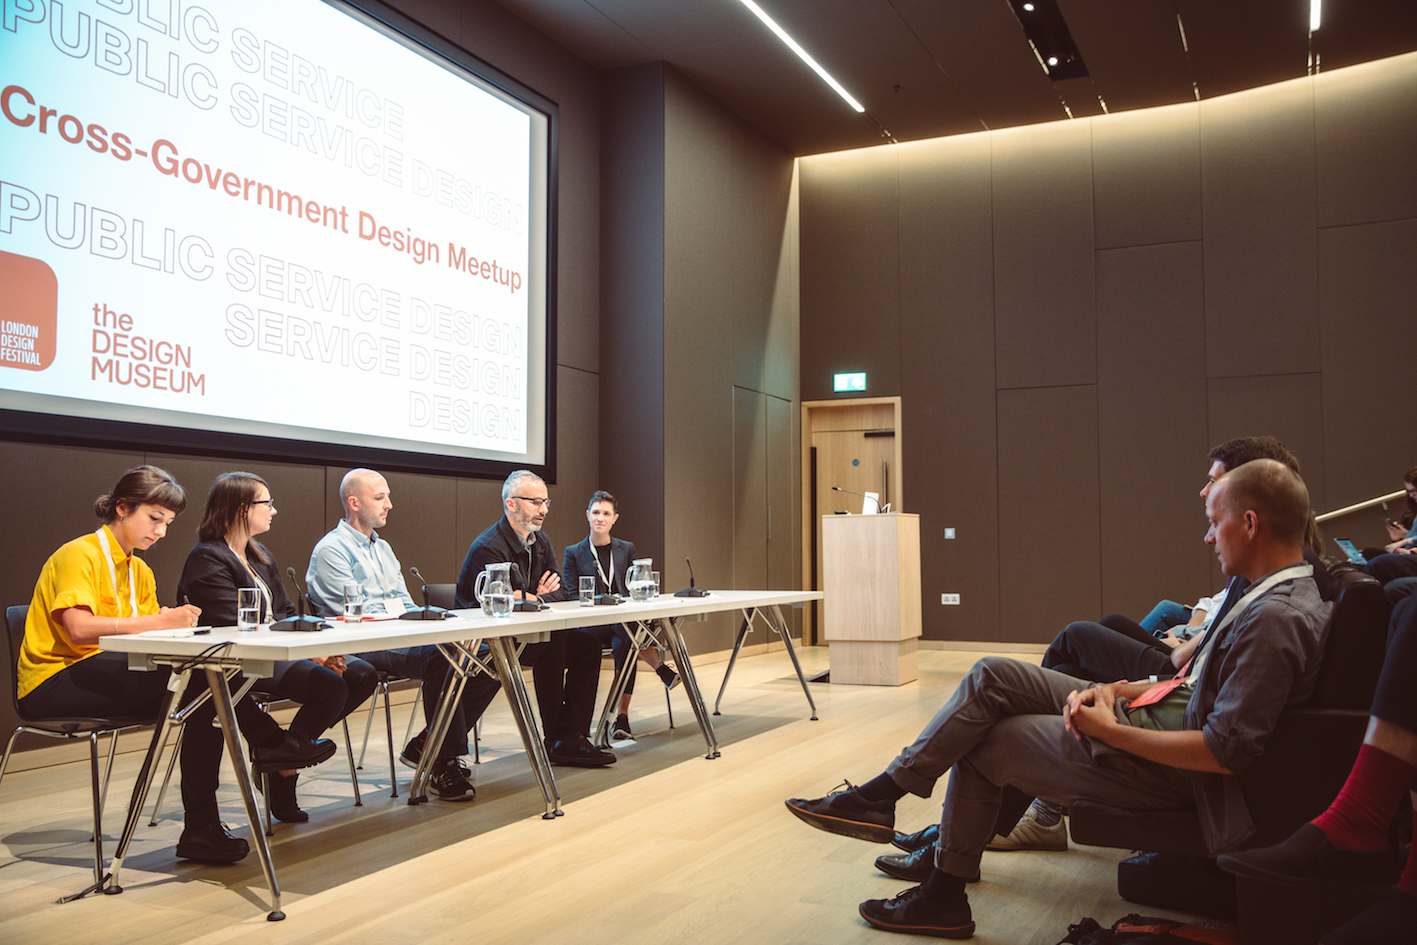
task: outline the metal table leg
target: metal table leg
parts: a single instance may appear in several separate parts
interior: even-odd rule
[[[147,794],[155,777],[162,749],[168,738],[175,719],[175,707],[179,706],[189,678],[190,670],[173,673],[169,680],[167,696],[162,707],[159,724],[155,726],[151,743],[135,783],[123,830],[116,848],[104,892],[110,895],[120,894],[123,890],[120,883],[122,863],[140,818]]]
[[[679,619],[658,618],[657,622],[674,654],[676,665],[680,673],[692,709],[699,723],[707,745],[706,758],[711,760],[720,756],[714,730],[688,655],[688,649],[678,627]]]
[[[412,806],[428,801],[427,790],[436,761],[467,679],[469,660],[465,644],[436,644],[439,651],[449,663],[450,671],[436,707],[426,740],[409,789],[408,805]]]
[[[224,672],[218,667],[208,665],[204,667],[212,697],[247,815],[253,842],[271,893],[272,905],[267,917],[268,921],[280,921],[286,917],[280,907],[281,895],[264,831],[259,828],[261,818],[256,806],[250,774],[238,734],[232,699]]]
[[[487,641],[504,692],[506,696],[546,802],[546,809],[542,819],[551,819],[564,814],[561,808],[561,801],[544,743],[528,698],[524,682],[516,659],[515,640],[510,637],[495,637]]]
[[[727,668],[715,704],[713,715],[720,715],[719,707],[746,636],[751,630],[754,610],[750,609],[744,612],[744,621],[737,635]]]
[[[789,625],[782,614],[780,606],[774,604],[771,609],[776,622],[769,620],[769,626],[777,632],[783,641],[811,709],[811,720],[818,720],[817,711],[792,641]]]

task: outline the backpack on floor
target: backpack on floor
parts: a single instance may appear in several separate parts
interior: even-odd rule
[[[1204,921],[1193,923],[1130,914],[1118,920],[1109,928],[1105,928],[1092,918],[1084,918],[1081,922],[1069,926],[1067,936],[1056,945],[1193,945],[1198,942],[1207,945],[1239,945],[1237,929],[1232,924],[1215,921]]]

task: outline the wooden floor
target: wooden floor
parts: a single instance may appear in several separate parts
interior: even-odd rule
[[[273,852],[284,897],[285,922],[267,923],[266,889],[254,854],[238,866],[209,867],[177,861],[172,854],[181,820],[175,797],[157,827],[142,826],[124,867],[124,893],[55,906],[54,899],[84,887],[92,876],[86,764],[68,764],[9,774],[0,786],[0,941],[12,945],[65,942],[221,943],[523,942],[630,943],[847,943],[892,940],[858,918],[858,901],[892,896],[907,884],[876,872],[872,860],[894,848],[836,837],[807,827],[783,809],[783,798],[822,795],[843,781],[870,779],[909,742],[980,653],[921,651],[921,681],[898,688],[811,685],[821,719],[814,722],[784,652],[741,659],[716,724],[723,757],[710,761],[681,689],[674,692],[674,730],[668,730],[662,691],[645,673],[631,715],[638,738],[609,770],[556,769],[566,816],[544,822],[540,796],[502,699],[485,717],[483,764],[476,766],[477,801],[410,806],[389,797],[388,765],[372,751],[383,731],[378,725],[363,775],[364,806],[355,809],[342,753],[301,779],[300,798],[313,819],[306,825],[276,825]],[[985,853],[982,882],[969,888],[980,942],[1053,945],[1084,915],[1108,923],[1136,909],[1115,895],[1115,868],[1124,851],[1077,847],[1065,853]],[[120,756],[105,831],[110,852],[140,757],[135,751]],[[942,788],[931,801],[908,796],[898,805],[898,828],[917,829],[938,817]],[[726,663],[699,667],[708,700],[716,694]],[[221,794],[223,818],[235,825],[245,818],[229,785]],[[808,674],[826,668],[826,650],[808,647],[803,655]],[[409,707],[394,722],[400,741]]]

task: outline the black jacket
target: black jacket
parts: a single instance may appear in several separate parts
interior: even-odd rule
[[[504,515],[498,522],[481,533],[472,543],[465,558],[456,587],[456,608],[461,609],[479,607],[474,592],[477,577],[488,564],[511,562],[517,566],[512,575],[513,590],[534,595],[542,575],[548,571],[559,574],[551,542],[542,531],[533,532],[533,544],[528,550]],[[540,600],[549,602],[570,600],[573,594],[563,585],[558,591],[539,596]]]

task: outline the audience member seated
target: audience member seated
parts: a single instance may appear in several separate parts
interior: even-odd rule
[[[1371,709],[1369,726],[1357,759],[1343,788],[1329,809],[1279,845],[1221,856],[1218,865],[1236,874],[1308,887],[1307,895],[1323,896],[1325,888],[1337,883],[1367,882],[1390,885],[1398,870],[1389,839],[1389,827],[1406,793],[1417,806],[1417,623],[1417,605],[1410,597],[1394,609],[1389,633],[1388,650]],[[1390,893],[1354,919],[1324,936],[1320,945],[1392,945],[1417,942],[1417,852],[1409,847],[1404,868]]]
[[[261,599],[260,621],[266,623],[292,616],[296,610],[285,589],[281,571],[270,551],[254,538],[269,531],[277,511],[265,480],[247,472],[228,472],[217,477],[210,490],[198,533],[199,543],[188,554],[178,586],[178,599],[199,606],[208,623],[219,627],[237,624],[238,589],[256,587]],[[274,676],[258,681],[255,689],[302,704],[289,730],[317,738],[369,698],[377,684],[377,670],[363,660],[334,656],[315,659],[276,662]],[[296,795],[297,771],[293,768],[274,772],[269,779],[270,812],[283,822],[307,822],[309,815],[298,806]]]
[[[339,497],[346,516],[313,549],[306,577],[311,604],[323,615],[336,616],[343,612],[343,589],[348,583],[361,586],[365,610],[402,614],[416,607],[407,589],[401,566],[389,543],[374,530],[385,526],[393,502],[386,478],[371,469],[351,469],[340,482]],[[429,790],[443,801],[469,801],[476,797],[470,770],[460,759],[468,753],[467,733],[495,697],[501,681],[482,672],[468,678],[431,772]],[[410,767],[418,766],[439,700],[451,673],[450,664],[435,646],[428,645],[356,654],[381,672],[423,681],[425,728],[406,745],[399,759]]]
[[[101,652],[97,643],[104,636],[194,627],[202,614],[198,606],[159,607],[152,569],[135,553],[152,548],[186,505],[185,492],[169,473],[151,465],[128,470],[110,493],[99,497],[94,508],[103,525],[95,532],[62,545],[45,564],[34,591],[18,663],[18,692],[26,710],[39,717],[138,715],[158,716],[168,690],[169,671],[130,671],[126,654]],[[249,852],[246,839],[232,836],[220,821],[216,796],[224,738],[214,724],[214,705],[210,698],[191,714],[182,730],[181,775],[184,827],[175,852],[181,858],[218,863],[237,862]],[[332,755],[336,747],[328,739],[315,742],[297,732],[287,732],[246,698],[236,702],[236,720],[253,751],[256,767],[267,770],[295,769],[320,763]],[[206,689],[205,673],[193,673],[184,695],[184,705]]]
[[[1387,525],[1390,541],[1382,550],[1382,554],[1374,554],[1378,549],[1366,549],[1363,554],[1368,560],[1366,572],[1385,585],[1400,579],[1417,577],[1417,521],[1412,517],[1417,510],[1417,466],[1404,474],[1404,487],[1407,493],[1408,510],[1404,520],[1408,523],[1406,529],[1398,521],[1389,521]]]
[[[563,558],[562,581],[567,593],[578,595],[579,581],[582,576],[594,576],[595,594],[628,596],[626,577],[630,564],[637,556],[634,544],[611,536],[611,530],[618,519],[617,502],[611,494],[602,490],[592,494],[586,513],[590,531],[587,538],[565,549]],[[621,623],[582,628],[597,638],[602,647],[611,647],[617,678],[634,647],[633,637],[629,628]],[[627,683],[619,702],[618,712],[612,727],[612,737],[618,740],[633,739],[627,715],[637,673],[632,665]],[[663,664],[655,648],[638,650],[638,657],[655,671],[665,686],[672,689],[680,681],[677,673]]]
[[[1299,476],[1279,462],[1258,459],[1223,474],[1207,495],[1208,544],[1213,546],[1224,575],[1247,580],[1248,591],[1217,618],[1178,679],[1160,683],[1116,682],[1083,689],[1076,678],[1008,658],[981,659],[917,739],[872,781],[815,799],[789,799],[787,808],[809,824],[835,833],[881,842],[894,839],[895,802],[907,792],[928,797],[939,778],[951,771],[932,869],[925,881],[892,899],[863,901],[859,911],[869,924],[885,930],[959,938],[971,936],[975,927],[964,884],[979,872],[982,853],[992,836],[1004,784],[1060,804],[1089,798],[1141,812],[1196,805],[1206,844],[1213,854],[1237,849],[1255,830],[1234,776],[1260,754],[1283,708],[1308,696],[1317,676],[1331,605],[1322,600],[1301,551],[1310,514],[1307,490]]]
[[[526,469],[511,472],[501,490],[504,514],[473,541],[465,557],[456,588],[457,607],[479,607],[474,591],[478,575],[490,564],[511,563],[514,598],[519,601],[567,601],[571,595],[563,586],[550,541],[540,530],[551,505],[545,481]],[[531,666],[546,747],[552,763],[581,767],[600,767],[615,763],[615,756],[592,745],[587,737],[594,707],[602,647],[596,637],[580,628],[551,632],[549,642],[532,644],[522,650],[521,663]]]

